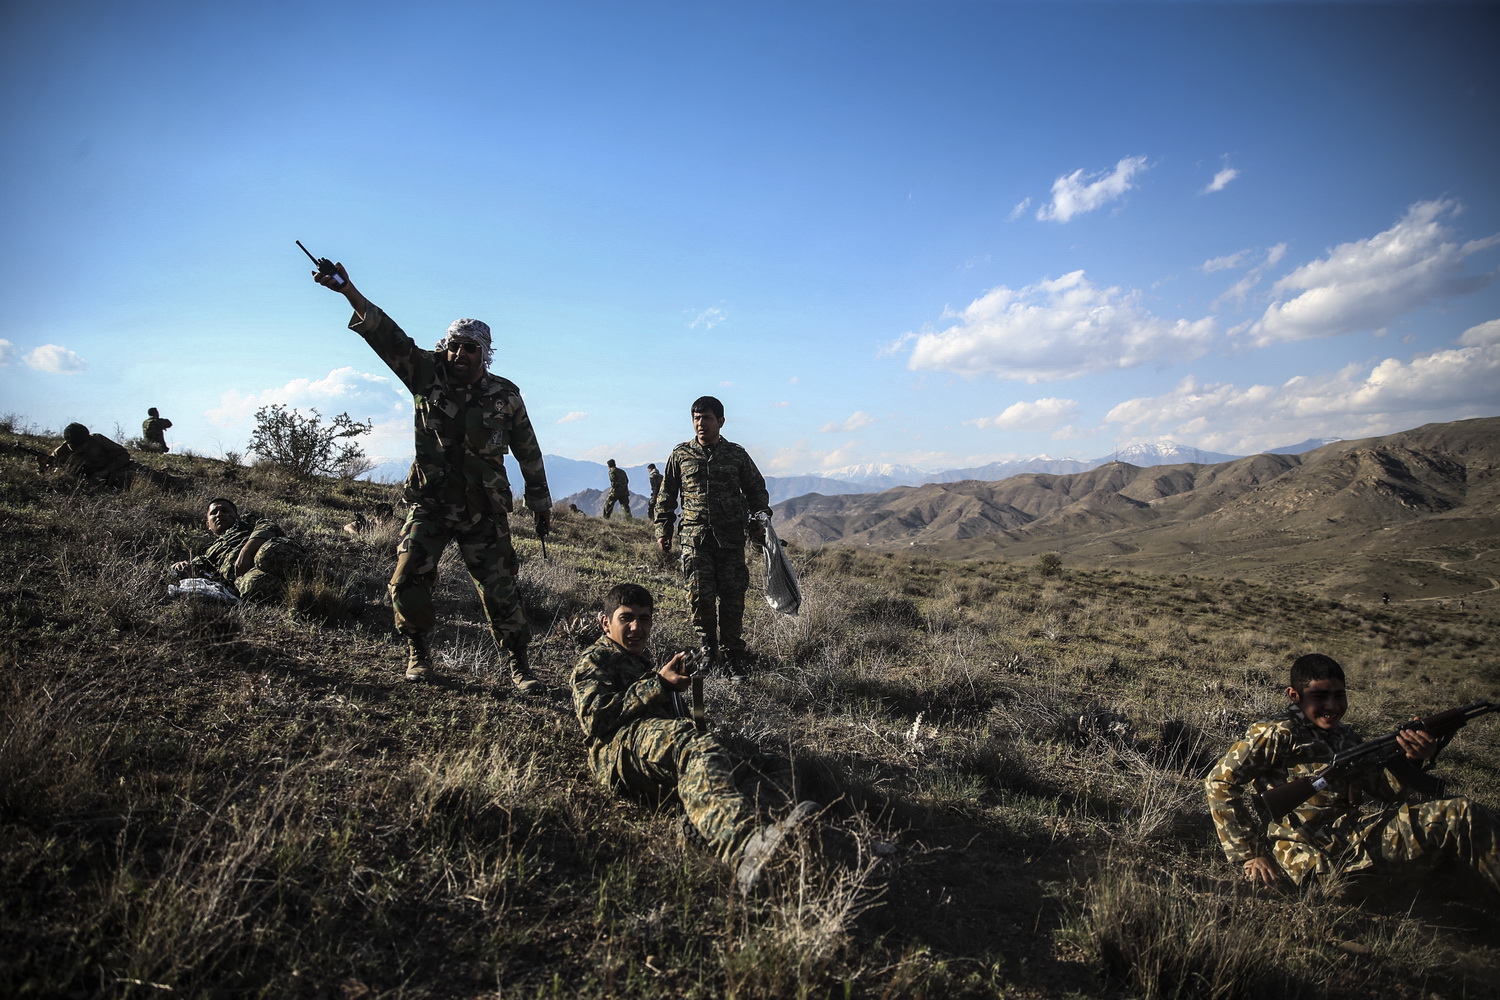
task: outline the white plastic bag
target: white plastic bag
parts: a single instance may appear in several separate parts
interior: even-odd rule
[[[793,616],[798,614],[802,598],[798,576],[782,544],[771,525],[769,516],[755,515],[764,528],[765,538],[763,549],[766,563],[765,596],[768,604],[774,611]]]
[[[223,584],[213,580],[195,577],[182,580],[179,584],[167,586],[168,596],[175,597],[179,596],[204,598],[231,603],[238,603],[241,599],[235,592]]]

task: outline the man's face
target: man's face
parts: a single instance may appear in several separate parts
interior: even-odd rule
[[[1309,682],[1300,694],[1293,688],[1288,687],[1288,694],[1298,706],[1306,719],[1321,730],[1332,730],[1337,726],[1347,710],[1347,696],[1344,682],[1336,679],[1329,679]]]
[[[468,384],[476,382],[484,373],[481,345],[472,340],[450,337],[445,344],[445,356],[451,370],[457,381]]]
[[[720,440],[721,430],[725,422],[725,418],[719,417],[711,412],[695,410],[691,413],[696,440],[703,445],[714,445]]]
[[[221,502],[209,505],[206,517],[207,527],[211,534],[219,536],[238,519],[237,509],[233,504]]]
[[[645,650],[652,626],[653,606],[620,605],[608,617],[600,615],[601,624],[608,636],[616,643],[632,653],[641,654]]]

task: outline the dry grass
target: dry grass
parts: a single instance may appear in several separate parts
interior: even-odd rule
[[[655,554],[645,523],[560,515],[544,561],[526,516],[513,518],[523,596],[549,698],[519,700],[493,675],[493,651],[471,583],[452,553],[443,563],[436,650],[451,680],[439,687],[403,685],[385,594],[396,528],[347,537],[339,526],[390,493],[372,484],[282,480],[261,469],[173,454],[144,459],[183,482],[170,491],[146,479],[125,495],[89,493],[0,455],[0,510],[9,525],[0,552],[0,875],[0,991],[9,995],[419,997],[952,997],[1343,997],[1483,994],[1500,971],[1495,912],[1443,884],[1341,895],[1254,895],[1230,880],[1201,806],[1202,771],[1250,722],[1277,709],[1285,664],[1302,650],[1328,650],[1350,668],[1357,722],[1374,731],[1419,712],[1498,694],[1500,672],[1489,658],[1496,622],[1432,607],[1357,607],[1237,582],[992,563],[964,564],[838,550],[795,552],[807,593],[800,618],[774,616],[752,590],[748,631],[762,664],[749,680],[708,679],[715,732],[745,761],[741,785],[771,809],[812,796],[830,807],[752,901],[735,897],[729,872],[680,834],[677,811],[628,803],[591,783],[564,679],[579,646],[595,636],[594,603],[611,582],[636,579],[658,594],[658,654],[692,644],[679,576]],[[201,546],[205,500],[222,493],[281,521],[314,555],[283,607],[244,608],[166,601],[161,568]],[[1444,770],[1465,793],[1500,804],[1500,725],[1474,724],[1444,754]]]

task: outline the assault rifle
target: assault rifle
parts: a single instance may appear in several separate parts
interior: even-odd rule
[[[703,675],[698,672],[700,667],[706,665],[710,660],[708,647],[701,647],[683,651],[684,660],[679,669],[682,674],[690,675],[691,702],[679,692],[673,692],[673,700],[678,717],[691,717],[697,732],[702,733],[707,732],[707,726],[703,694]]]
[[[18,441],[0,442],[0,453],[8,453],[35,457],[39,471],[46,471],[51,465],[53,461],[52,455],[45,451],[22,444]]]
[[[1274,819],[1283,817],[1332,783],[1364,771],[1382,767],[1391,769],[1404,784],[1425,795],[1441,795],[1444,781],[1423,772],[1407,759],[1396,738],[1403,730],[1422,730],[1444,743],[1471,719],[1500,709],[1500,704],[1482,700],[1468,705],[1443,711],[1399,726],[1395,732],[1363,743],[1335,755],[1332,761],[1312,776],[1302,777],[1260,793],[1256,799],[1267,815]]]

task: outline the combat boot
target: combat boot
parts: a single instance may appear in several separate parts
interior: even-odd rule
[[[436,681],[437,676],[432,664],[430,647],[426,635],[413,635],[407,634],[409,654],[404,679],[409,682]]]
[[[741,852],[741,859],[736,872],[736,884],[741,894],[747,896],[753,892],[767,865],[787,836],[818,812],[820,808],[819,803],[809,800],[798,803],[786,817],[763,827],[750,836]]]
[[[517,692],[524,695],[538,693],[542,690],[542,684],[533,674],[529,664],[529,655],[525,647],[517,650],[510,651],[510,664],[509,669],[511,681]]]

